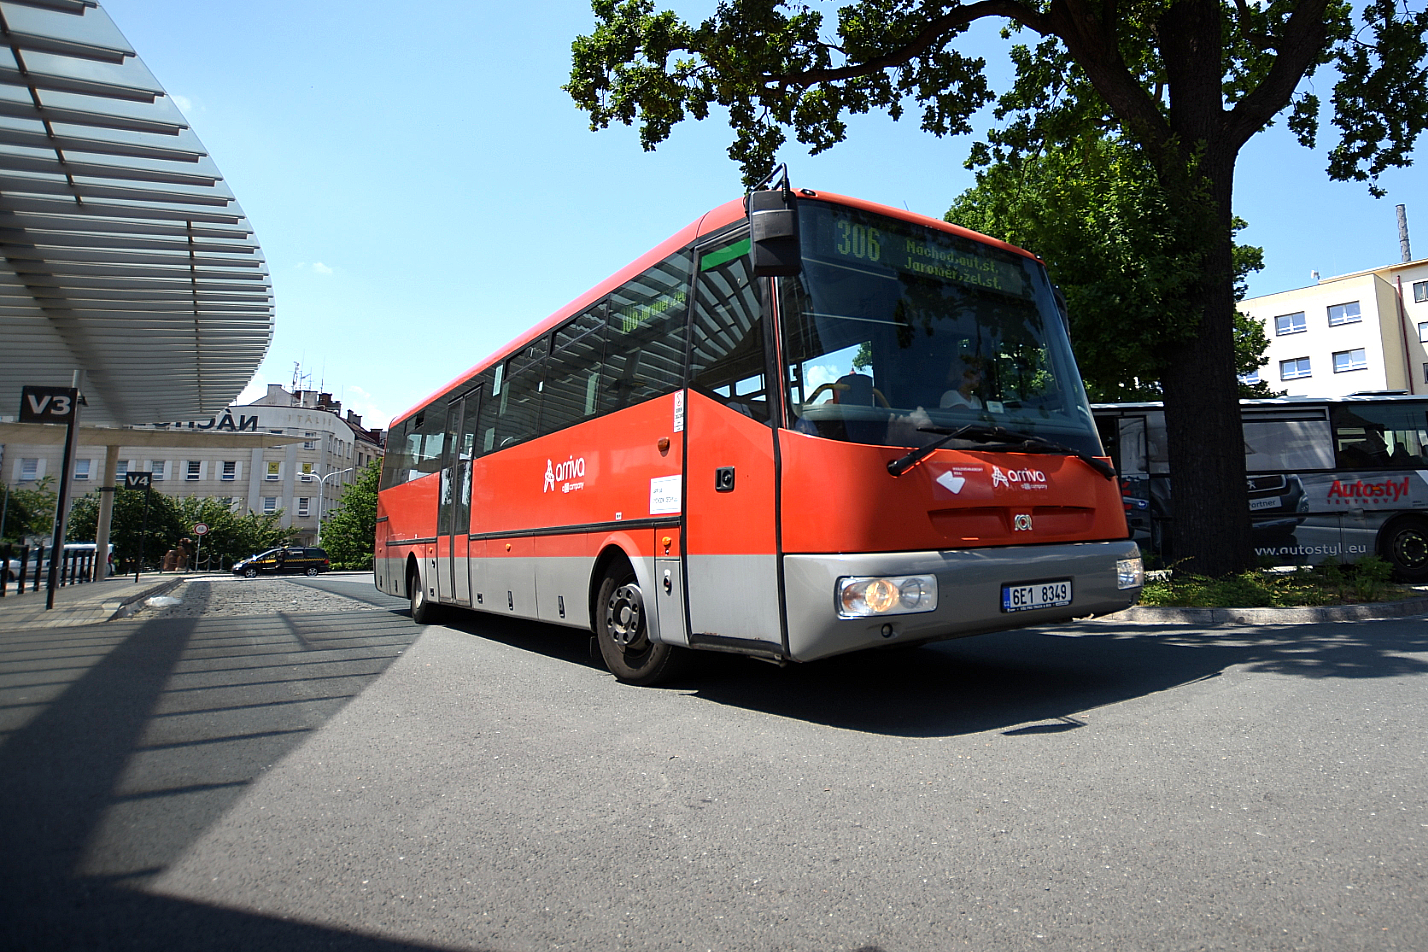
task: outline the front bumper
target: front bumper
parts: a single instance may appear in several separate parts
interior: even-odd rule
[[[1118,589],[1116,562],[1141,555],[1134,541],[1118,541],[937,551],[784,556],[789,657],[803,661],[894,643],[917,643],[1057,622],[1120,611],[1135,603],[1141,589]],[[839,618],[835,597],[839,577],[921,575],[936,575],[938,588],[938,607],[930,612],[858,618]],[[1073,601],[1069,606],[1003,613],[1001,586],[1051,580],[1071,579]]]

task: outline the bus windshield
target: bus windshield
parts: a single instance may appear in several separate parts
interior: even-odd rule
[[[1103,452],[1045,269],[1030,258],[953,234],[825,202],[802,201],[800,207],[803,273],[781,281],[780,303],[791,422],[796,430],[826,438],[881,445],[918,447],[966,424],[984,424],[1019,431],[1098,456]]]

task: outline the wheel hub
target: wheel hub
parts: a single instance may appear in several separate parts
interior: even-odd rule
[[[642,614],[643,610],[641,593],[637,586],[632,584],[619,587],[612,594],[606,608],[606,624],[613,641],[622,648],[627,649],[638,646],[643,640]]]

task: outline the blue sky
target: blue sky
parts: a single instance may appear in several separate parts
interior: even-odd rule
[[[103,6],[192,123],[252,222],[273,274],[277,319],[273,345],[247,395],[271,382],[291,384],[295,362],[320,385],[378,427],[708,209],[741,194],[739,169],[725,154],[732,135],[720,120],[682,124],[654,154],[641,151],[635,130],[617,127],[596,134],[560,87],[568,77],[570,40],[594,27],[587,0],[545,0],[525,4],[439,0],[410,4],[305,0],[102,0]],[[1360,184],[1330,183],[1323,171],[1332,129],[1325,122],[1318,153],[1302,149],[1281,125],[1255,138],[1242,154],[1236,182],[1236,212],[1251,223],[1242,240],[1265,247],[1266,269],[1250,279],[1251,295],[1309,285],[1314,269],[1326,277],[1399,261],[1394,205],[1405,202],[1418,258],[1428,256],[1428,183],[1418,167],[1385,175],[1389,197],[1375,201]],[[939,217],[973,178],[962,166],[973,137],[937,139],[910,122],[869,115],[851,121],[849,141],[816,158],[794,144],[784,150],[795,184],[849,194]],[[973,38],[994,69],[1006,59],[994,30],[981,30]],[[714,0],[665,0],[687,18],[706,16]],[[1321,75],[1316,90],[1327,101],[1333,80]]]

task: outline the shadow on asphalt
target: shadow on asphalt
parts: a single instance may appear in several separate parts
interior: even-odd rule
[[[1428,651],[1428,626],[1416,618],[1306,626],[1200,629],[1187,626],[1139,627],[1103,622],[990,634],[914,648],[875,650],[781,668],[751,659],[700,652],[689,675],[666,686],[712,702],[853,730],[907,737],[950,736],[996,730],[1012,736],[1076,729],[1075,713],[1148,695],[1219,675],[1235,665],[1250,671],[1311,678],[1373,678],[1428,674],[1428,662],[1406,654]],[[449,627],[568,663],[604,669],[589,653],[589,636],[574,629],[461,612],[442,621]]]
[[[332,949],[379,952],[425,948],[146,894],[135,890],[161,871],[241,797],[247,786],[378,677],[420,632],[404,617],[365,617],[354,635],[351,615],[279,615],[266,618],[228,619],[169,618],[72,628],[0,633],[0,818],[0,948],[22,950]]]
[[[430,948],[142,893],[139,889],[180,856],[261,775],[374,681],[421,633],[402,610],[363,613],[357,626],[350,613],[219,618],[172,618],[0,635],[0,948],[105,950],[250,949],[389,951]],[[1316,678],[1381,678],[1428,674],[1428,661],[1408,655],[1428,651],[1428,626],[1416,619],[1286,628],[1148,630],[1094,622],[1054,629],[988,635],[916,649],[872,652],[781,668],[733,656],[702,655],[695,673],[670,687],[707,701],[858,731],[916,738],[999,731],[1010,738],[1078,730],[1081,712],[1217,676],[1232,666],[1284,676]],[[589,654],[589,636],[569,628],[470,614],[446,619],[455,629],[568,664],[601,669]]]

